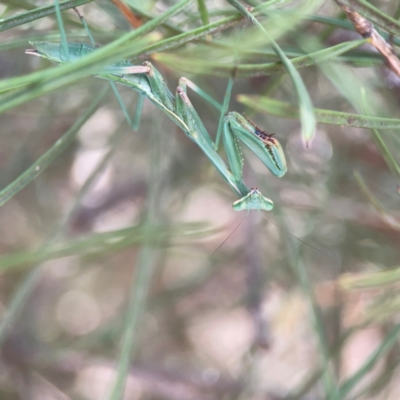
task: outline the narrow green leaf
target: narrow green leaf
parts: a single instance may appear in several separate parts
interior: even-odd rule
[[[198,8],[203,25],[207,25],[209,24],[210,20],[207,8],[205,2],[205,0],[197,0],[198,6]]]
[[[11,90],[26,85],[40,82],[40,84],[33,85],[17,92],[3,96],[0,102],[0,112],[11,108],[75,81],[80,78],[97,72],[100,66],[125,58],[128,54],[132,54],[134,46],[131,41],[138,40],[155,28],[162,22],[179,12],[194,0],[181,0],[181,1],[153,20],[149,22],[132,32],[127,33],[113,42],[84,57],[80,60],[73,63],[68,63],[56,68],[44,71],[40,71],[23,77],[14,78],[0,82],[0,91]]]
[[[186,56],[183,60],[181,55],[168,54],[158,54],[154,57],[159,61],[173,68],[186,72],[201,74],[208,74],[226,76],[231,74],[233,68],[236,68],[236,75],[238,77],[249,77],[270,75],[285,72],[286,68],[282,62],[277,62],[258,64],[238,64],[237,68],[234,63],[217,62]],[[349,55],[340,59],[340,55],[349,51],[366,43],[366,39],[346,42],[321,50],[308,54],[295,57],[290,60],[294,67],[298,69],[333,60],[338,61],[350,61],[357,63],[368,62],[369,66],[372,63],[381,62],[381,58],[367,53],[360,55]],[[271,56],[271,52],[265,51],[261,55]]]
[[[285,67],[295,87],[297,94],[299,103],[300,117],[302,128],[302,136],[307,147],[313,137],[315,132],[316,122],[311,99],[300,75],[289,59],[286,56],[279,46],[258,21],[245,7],[235,0],[229,0],[227,1],[236,8],[256,26],[260,30],[264,33],[271,45]]]
[[[94,101],[85,112],[63,136],[30,167],[15,180],[0,192],[0,207],[16,195],[20,191],[39,175],[55,160],[66,150],[75,138],[80,129],[95,111],[106,93],[106,90],[103,90],[100,95],[96,96]]]
[[[371,204],[381,215],[383,221],[387,223],[388,226],[395,230],[400,231],[400,223],[392,216],[386,210],[369,188],[361,175],[358,171],[354,171],[353,174],[360,189]]]
[[[59,79],[63,82],[53,82],[52,86],[49,84],[47,91],[48,92],[62,86],[73,82],[78,79],[96,72],[96,70],[105,65],[125,58],[138,56],[145,57],[157,51],[162,51],[175,48],[209,34],[225,29],[241,20],[241,15],[237,14],[220,20],[167,39],[162,40],[152,45],[145,46],[138,44],[138,40],[144,37],[144,35],[160,24],[172,15],[176,13],[188,3],[193,0],[183,1],[166,12],[140,28],[124,35],[119,39],[99,49],[83,59],[76,62],[62,65],[56,68],[36,72],[23,76],[0,81],[0,93],[17,89],[30,84],[36,84],[44,79],[48,81],[52,79]],[[33,92],[31,87],[27,94],[23,93],[16,93],[9,97],[4,96],[0,102],[0,112],[4,111],[10,108],[41,95]],[[72,72],[80,70],[91,65],[93,70],[86,70],[83,72],[70,75]],[[255,8],[254,13],[260,7]]]
[[[366,115],[361,115],[336,111],[315,108],[314,112],[318,123],[330,124],[351,127],[371,129],[383,129],[385,130],[400,129],[400,119],[375,117]],[[293,119],[299,119],[299,114],[298,107],[289,103],[261,96],[238,95],[237,99],[239,102],[259,111],[272,114],[281,117]]]
[[[372,136],[375,144],[380,152],[390,170],[397,178],[400,177],[400,167],[392,153],[389,149],[385,141],[380,133],[377,129],[371,129]],[[371,106],[368,98],[367,97],[366,92],[363,88],[361,91],[361,107],[359,109],[365,114],[371,115],[373,114]],[[362,177],[358,173],[354,173],[359,185],[362,185],[363,183]],[[364,185],[366,190],[366,185]]]
[[[11,297],[8,302],[7,307],[4,311],[0,324],[0,346],[3,344],[9,332],[13,327],[22,309],[33,289],[35,285],[38,281],[42,272],[41,265],[37,264],[28,272]],[[83,190],[88,189],[89,185],[84,186],[81,191],[77,195],[76,199],[70,210],[66,215],[61,225],[57,227],[53,233],[52,232],[44,246],[49,246],[54,243],[60,233],[65,229],[74,209],[76,208],[78,203],[84,195]],[[100,96],[94,100],[88,110],[88,111],[93,109],[94,112],[98,103],[107,91],[105,89]],[[92,176],[94,182],[94,172]]]
[[[56,17],[61,37],[61,41],[63,49],[64,55],[65,53],[66,61],[69,62],[70,58],[68,44],[64,27],[61,13],[59,5],[58,0],[54,0],[54,2],[56,13]]]
[[[393,269],[384,271],[346,274],[342,275],[339,279],[339,283],[340,287],[344,290],[351,290],[370,289],[377,288],[383,286],[397,284],[400,282],[400,268]]]
[[[398,179],[400,176],[400,167],[393,155],[388,146],[385,142],[382,136],[377,129],[371,129],[371,130],[373,137],[374,142],[380,152],[392,174],[395,175]]]
[[[0,257],[0,270],[18,270],[22,267],[28,266],[50,260],[74,255],[83,256],[90,255],[99,256],[111,253],[145,241],[150,241],[150,243],[161,243],[164,241],[178,239],[182,240],[206,237],[215,232],[215,230],[207,229],[205,225],[200,223],[186,223],[182,224],[174,224],[174,226],[151,226],[144,229],[142,225],[122,229],[103,233],[95,233],[82,238],[67,241],[62,243],[32,251],[26,251],[13,254],[5,254]]]
[[[147,239],[138,253],[134,265],[134,273],[132,280],[127,310],[123,328],[116,372],[117,375],[110,394],[107,398],[109,400],[119,400],[123,398],[130,366],[138,346],[138,340],[140,329],[140,323],[147,306],[147,299],[150,286],[154,271],[158,244],[151,243],[150,236],[146,234]],[[148,229],[156,220],[162,197],[159,190],[161,186],[156,183],[160,183],[161,167],[159,155],[159,151],[161,148],[161,142],[156,139],[156,145],[152,146],[151,159],[151,166],[147,196],[147,208],[144,223],[144,229]],[[153,129],[153,136],[157,134]]]
[[[397,343],[400,332],[400,324],[397,324],[386,336],[380,343],[376,350],[372,354],[360,369],[342,384],[339,391],[339,399],[345,399],[349,393],[367,374],[384,355]]]
[[[14,16],[6,19],[0,20],[0,32],[4,31],[17,26],[25,24],[55,13],[56,9],[54,5],[37,8]],[[75,7],[88,3],[92,2],[94,0],[67,0],[59,3],[60,11],[66,10]]]
[[[367,185],[361,175],[358,171],[354,171],[354,173],[353,174],[361,190],[367,198],[369,201],[374,207],[376,209],[381,213],[382,213],[386,212],[380,203],[377,199],[372,193],[369,189]]]
[[[186,43],[202,37],[208,34],[212,34],[220,31],[229,27],[238,22],[242,21],[242,15],[238,13],[232,16],[226,17],[219,20],[193,30],[168,38],[149,46],[146,50],[142,55],[149,55],[154,53],[172,49],[180,46]],[[253,10],[254,14],[258,16],[258,9],[260,9],[262,5],[261,5]]]

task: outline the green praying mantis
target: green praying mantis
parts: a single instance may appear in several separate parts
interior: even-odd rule
[[[270,134],[262,130],[249,119],[235,112],[230,112],[225,116],[222,134],[224,147],[228,164],[224,160],[218,152],[218,143],[214,143],[188,97],[186,88],[187,78],[180,78],[175,97],[169,90],[160,72],[149,62],[144,62],[141,66],[134,65],[127,61],[120,61],[104,68],[95,76],[127,86],[148,98],[155,106],[166,113],[170,119],[176,123],[191,140],[197,144],[229,186],[240,198],[232,204],[235,211],[248,210],[261,210],[270,211],[273,207],[273,201],[263,196],[259,190],[255,188],[250,189],[243,183],[243,159],[240,145],[240,141],[246,145],[276,177],[282,177],[287,171],[286,160],[280,143]],[[95,51],[96,47],[90,45],[78,43],[67,43],[68,55],[62,43],[37,42],[31,42],[33,49],[27,49],[26,53],[44,58],[56,63],[73,62]]]

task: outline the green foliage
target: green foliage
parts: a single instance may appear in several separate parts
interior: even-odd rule
[[[152,398],[252,399],[277,396],[283,399],[378,399],[398,393],[399,312],[398,189],[400,149],[399,78],[386,68],[383,58],[367,46],[368,38],[360,38],[335,2],[249,1],[124,1],[143,24],[132,30],[117,5],[109,1],[73,0],[49,2],[2,1],[0,60],[0,121],[1,131],[0,164],[0,255],[2,319],[0,325],[3,373],[0,377],[0,399],[36,398],[46,389],[50,397],[93,399]],[[289,171],[281,179],[271,175],[261,162],[232,136],[229,144],[239,177],[245,157],[244,181],[250,186],[257,210],[260,191],[274,201],[274,211],[237,214],[230,207],[236,198],[198,147],[158,108],[144,96],[118,84],[122,78],[104,74],[104,67],[128,59],[137,66],[150,59],[162,74],[173,94],[178,85],[186,86],[194,108],[187,115],[194,125],[203,123],[212,136],[204,146],[213,150],[213,158],[228,161],[223,150],[214,150],[212,141],[220,142],[226,112],[243,112],[281,143]],[[68,42],[91,43],[73,7],[79,7],[99,48],[79,60],[59,65],[23,53],[31,40],[59,43],[68,59]],[[345,3],[372,22],[385,39],[399,46],[399,9],[391,2],[358,0]],[[361,360],[350,369],[350,352]],[[74,379],[64,371],[68,361]],[[359,344],[362,336],[368,343],[367,350]],[[64,358],[74,352],[79,360]],[[272,209],[269,199],[262,209]]]

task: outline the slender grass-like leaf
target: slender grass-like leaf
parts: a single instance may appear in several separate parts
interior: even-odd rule
[[[360,189],[375,209],[380,213],[383,220],[386,223],[393,229],[400,232],[400,224],[396,218],[392,217],[389,213],[378,200],[368,187],[361,175],[357,170],[353,174]],[[387,152],[391,157],[391,154],[388,150]]]
[[[386,163],[388,167],[395,176],[400,177],[400,167],[392,153],[389,149],[385,141],[380,133],[377,129],[371,129],[372,136],[375,144],[380,152]],[[362,113],[371,115],[372,113],[368,100],[366,97],[365,91],[362,91],[361,99],[362,109]],[[360,174],[355,173],[356,178],[360,186],[364,184]],[[368,192],[366,189],[366,185],[364,185],[365,192],[368,196]]]
[[[194,0],[182,0],[161,15],[132,32],[125,34],[120,38],[76,62],[66,64],[48,71],[41,71],[22,77],[10,79],[7,81],[0,82],[0,91],[14,89],[28,84],[39,83],[38,85],[28,87],[11,94],[5,95],[0,102],[0,112],[4,111],[11,108],[75,81],[80,78],[91,73],[96,73],[100,66],[125,58],[127,54],[132,53],[132,46],[131,41],[140,38],[155,28],[162,22],[179,12]]]
[[[338,285],[344,290],[349,290],[372,289],[389,285],[398,284],[400,280],[400,268],[397,268],[389,270],[376,272],[365,272],[354,274],[345,274],[339,278]]]
[[[208,25],[210,21],[210,20],[205,0],[197,0],[198,8],[201,19],[203,23],[203,25]]]
[[[256,26],[260,30],[264,33],[276,53],[285,67],[288,73],[291,78],[296,90],[299,102],[300,118],[302,126],[302,136],[307,147],[314,135],[316,122],[313,110],[311,99],[300,75],[291,62],[286,56],[279,46],[258,21],[245,7],[235,0],[228,0],[230,4],[231,4],[236,8]]]
[[[119,356],[116,381],[108,398],[110,400],[118,400],[122,398],[125,390],[126,381],[130,365],[133,350],[138,340],[139,322],[145,310],[146,300],[152,275],[153,265],[152,265],[155,252],[150,243],[145,242],[143,247],[139,253],[136,264],[136,272],[132,282],[132,286],[124,326],[120,351]]]
[[[250,10],[280,48],[277,52],[263,33],[246,24],[238,44],[234,41],[245,20],[228,2],[218,4],[201,0],[167,20],[159,16],[178,2],[123,0],[146,24],[146,29],[126,34],[128,26],[108,0],[91,3],[83,10],[94,28],[95,43],[109,43],[84,59],[60,66],[22,54],[29,40],[62,41],[61,32],[55,31],[55,6],[34,9],[28,0],[6,0],[0,27],[9,30],[0,46],[3,76],[14,77],[0,81],[3,134],[1,152],[7,152],[2,171],[2,188],[28,168],[34,177],[32,154],[55,150],[53,145],[84,113],[76,107],[100,91],[105,81],[91,79],[108,64],[130,58],[135,65],[152,58],[161,62],[157,66],[173,94],[180,71],[191,74],[185,85],[206,99],[212,107],[188,93],[200,118],[213,138],[218,131],[218,111],[226,110],[233,77],[253,78],[234,81],[249,118],[257,110],[280,116],[278,132],[290,132],[292,119],[301,120],[298,96],[282,59],[282,53],[305,82],[316,107],[309,103],[317,122],[336,125],[328,134],[317,135],[310,151],[304,151],[300,136],[291,135],[284,147],[290,171],[280,181],[269,175],[255,157],[247,157],[242,179],[264,191],[275,203],[277,224],[243,224],[215,255],[209,256],[219,243],[194,240],[216,233],[199,225],[177,222],[216,215],[216,224],[228,219],[227,228],[233,230],[237,218],[227,208],[225,186],[203,169],[211,166],[154,104],[121,85],[122,98],[116,93],[122,112],[112,96],[92,122],[102,129],[80,129],[79,151],[69,163],[52,163],[47,171],[1,210],[0,267],[4,282],[0,342],[6,350],[15,338],[28,345],[27,361],[22,357],[24,372],[32,376],[44,370],[41,352],[53,367],[67,353],[84,354],[89,364],[75,366],[79,382],[73,396],[102,398],[101,385],[87,385],[93,376],[114,376],[109,389],[113,400],[139,395],[145,398],[169,398],[182,397],[245,398],[260,394],[252,383],[263,381],[264,361],[258,346],[268,342],[275,356],[281,340],[289,350],[287,360],[270,359],[276,367],[262,389],[266,393],[284,392],[285,399],[316,397],[328,400],[345,400],[377,395],[371,389],[397,390],[396,347],[384,349],[345,382],[343,365],[348,349],[358,349],[357,336],[343,347],[345,340],[373,321],[383,332],[375,350],[389,340],[385,336],[399,310],[396,294],[400,271],[395,243],[399,225],[396,211],[400,148],[397,84],[385,73],[381,55],[369,52],[364,39],[331,45],[353,37],[354,28],[335,5],[316,9],[317,1],[301,2],[290,0],[238,0],[245,6],[263,3]],[[226,376],[227,383],[209,381],[209,374],[189,369],[202,363],[201,355],[214,357],[210,346],[204,347],[203,321],[207,314],[224,316],[211,331],[218,333],[238,310],[255,329],[244,354],[231,352],[239,366],[233,378]],[[85,296],[93,306],[93,330],[87,333],[71,332],[62,317],[64,300]],[[72,11],[62,14],[68,42],[89,43]],[[364,289],[368,305],[361,312],[366,318],[341,313],[337,306],[348,309],[357,293],[342,294],[341,290]],[[268,326],[271,297],[280,312],[273,318],[290,324],[291,330],[282,337],[274,325]],[[68,395],[54,383],[47,373],[49,397]],[[299,380],[276,383],[274,373],[282,369]],[[133,130],[142,122],[138,133],[127,133],[122,113],[130,123],[134,112]],[[176,379],[170,380],[164,370],[173,359]],[[24,380],[23,394],[43,383]],[[22,103],[57,90],[48,101]],[[362,132],[345,127],[371,128],[373,142]],[[138,225],[119,230],[121,219],[124,226],[129,219],[139,220]],[[201,2],[211,23],[204,23],[198,10]],[[12,354],[6,359],[5,374],[15,366]],[[307,360],[292,359],[298,350],[311,355]],[[379,376],[366,382],[366,372],[376,368]],[[220,375],[230,365],[223,362],[213,369]],[[25,338],[32,333],[39,346],[31,347]],[[79,317],[80,309],[70,309],[67,318]],[[0,381],[0,397],[11,385]],[[228,79],[218,77],[230,78],[223,107],[216,99],[222,100]],[[89,167],[96,168],[80,187]],[[38,68],[42,70],[22,76],[28,68]],[[218,296],[208,296],[212,287],[218,287]],[[379,378],[392,372],[392,382]],[[382,0],[373,6],[387,11]],[[260,129],[272,130],[260,119]],[[261,213],[251,213],[250,219],[261,218]],[[68,2],[58,0],[61,12]],[[31,359],[31,349],[40,355]],[[196,381],[185,379],[188,372]],[[48,281],[57,283],[48,290]],[[70,4],[89,1],[69,0]],[[400,9],[392,6],[394,16]],[[257,279],[250,275],[258,269]],[[143,198],[144,185],[149,193]]]
[[[281,73],[285,72],[286,68],[282,62],[276,62],[260,64],[246,64],[242,63],[238,64],[236,69],[234,63],[218,62],[214,62],[211,60],[197,59],[194,57],[185,57],[183,62],[181,55],[167,54],[156,54],[154,58],[159,61],[173,68],[177,68],[181,71],[199,74],[208,74],[224,76],[229,76],[234,67],[236,71],[237,77],[249,77],[262,76]],[[332,60],[361,62],[360,57],[354,56],[353,59],[350,55],[343,59],[338,56],[366,43],[365,39],[361,40],[346,42],[321,50],[306,55],[293,58],[289,61],[298,69],[307,67]],[[368,54],[366,54],[367,61],[364,57],[364,62],[374,63],[382,61],[374,55],[368,60]],[[263,53],[270,56],[271,52],[264,51]]]
[[[241,21],[243,18],[240,13],[235,13],[234,15],[223,18],[219,20],[187,32],[178,31],[179,34],[170,38],[164,39],[156,43],[149,46],[141,55],[147,56],[154,53],[172,49],[180,46],[185,43],[193,41],[206,35],[215,33],[227,28]],[[269,2],[261,4],[253,9],[253,15],[257,16],[265,9]],[[133,10],[136,12],[140,11],[135,6],[131,5]],[[143,13],[143,16],[147,16],[149,14]],[[138,15],[142,15],[141,11],[138,14]]]
[[[6,19],[0,20],[0,32],[10,29],[17,26],[25,24],[55,13],[56,9],[54,5],[49,6],[45,6],[34,9],[14,16]],[[59,3],[59,9],[62,11],[85,4],[92,2],[94,0],[67,0]]]
[[[61,13],[59,5],[58,0],[53,0],[54,2],[56,14],[57,23],[58,25],[61,37],[61,42],[64,54],[65,54],[66,60],[68,63],[70,60],[70,58],[68,45],[65,31],[64,27]]]
[[[97,109],[106,92],[104,89],[101,94],[97,96],[95,100],[86,111],[61,138],[57,140],[55,144],[23,173],[5,188],[0,191],[0,207],[16,195],[20,191],[39,175],[70,146],[80,129]]]
[[[33,267],[24,278],[22,282],[15,291],[12,296],[3,315],[0,325],[0,346],[2,345],[9,332],[14,326],[14,324],[20,313],[24,305],[36,284],[41,274],[40,264]],[[46,242],[46,246],[50,246],[57,238],[59,233],[65,228],[73,212],[68,212],[61,225],[56,228],[54,233],[50,234],[48,242]],[[104,89],[98,97],[93,101],[84,115],[86,117],[85,121],[93,114],[102,99],[106,93],[107,89]],[[32,180],[34,176],[34,172],[40,173],[42,171],[36,170],[36,166],[34,171],[30,171],[32,174]],[[84,122],[82,117],[73,125]],[[78,193],[76,201],[80,201],[81,198]],[[70,211],[74,210],[75,205],[73,205]],[[21,176],[16,180],[16,182],[20,180]],[[72,136],[72,130],[70,130]]]
[[[139,323],[146,309],[148,292],[153,274],[154,262],[157,255],[156,245],[152,245],[151,240],[143,241],[143,246],[140,250],[135,263],[135,272],[132,280],[127,311],[124,326],[118,360],[117,375],[116,379],[109,396],[107,400],[118,400],[123,398],[128,372],[130,367],[131,359],[134,355],[137,348],[140,327]],[[157,150],[161,148],[161,142],[154,137],[156,144],[152,146],[151,159],[151,173],[150,171],[146,216],[144,223],[144,229],[148,228],[153,224],[156,219],[157,211],[160,207],[160,194],[157,187],[159,182],[158,180],[161,174],[161,169],[159,155]],[[151,237],[146,235],[148,239]]]
[[[363,365],[349,378],[340,386],[339,395],[339,399],[345,399],[350,392],[368,373],[381,359],[383,355],[387,353],[397,342],[400,334],[400,324],[396,324],[392,330],[384,337],[377,348]]]
[[[371,192],[368,188],[367,185],[361,175],[358,171],[354,171],[354,176],[361,190],[367,198],[370,203],[381,213],[385,213],[385,210],[377,199]]]
[[[374,91],[369,81],[360,79],[351,69],[343,65],[333,63],[331,64],[322,64],[321,69],[341,93],[361,115],[362,113],[375,116],[380,115],[385,115],[386,111],[376,99],[374,95]],[[391,151],[383,140],[377,129],[382,129],[382,126],[365,126],[372,130],[373,139],[375,143],[393,174],[398,175],[400,169],[393,155]],[[394,130],[397,127],[392,126]]]
[[[204,36],[227,28],[241,19],[240,14],[225,18],[207,25],[158,42],[152,45],[142,45],[137,41],[161,23],[193,0],[182,0],[182,1],[162,15],[154,19],[133,32],[128,33],[124,35],[119,39],[105,46],[76,62],[62,65],[56,68],[36,72],[23,76],[0,81],[0,93],[17,89],[27,85],[39,83],[45,79],[48,83],[48,87],[44,92],[46,93],[57,88],[71,83],[78,79],[96,72],[103,66],[126,58],[129,56],[134,57],[139,55],[144,56],[150,55],[156,51],[162,51],[175,48]],[[18,93],[8,97],[4,96],[2,101],[0,101],[0,112],[4,111],[19,104],[41,95],[36,93],[31,95],[17,92]],[[63,78],[61,82],[55,82],[50,85],[49,81]],[[34,87],[28,90],[33,92]],[[82,69],[85,71],[77,72]],[[94,69],[88,69],[89,66]]]
[[[318,123],[329,124],[351,127],[359,128],[389,130],[400,128],[400,119],[375,117],[366,115],[361,115],[330,110],[319,109],[315,108],[314,112]],[[297,119],[299,118],[299,112],[297,107],[289,103],[261,96],[245,95],[238,95],[237,99],[239,102],[257,110],[263,112],[286,118]]]
[[[206,225],[199,223],[189,223],[185,224],[176,224],[172,227],[164,226],[143,226],[141,225],[109,232],[101,233],[95,233],[89,236],[53,245],[52,247],[40,249],[35,251],[21,252],[13,254],[5,254],[0,256],[0,271],[13,270],[50,260],[74,255],[81,256],[102,256],[145,242],[152,244],[162,244],[163,241],[178,240],[187,240],[191,238],[199,238],[206,237],[215,232],[215,230],[206,229]]]
[[[400,167],[393,155],[388,146],[385,142],[382,136],[378,130],[376,129],[371,129],[372,134],[374,139],[374,141],[386,163],[388,167],[395,176],[400,177]]]
[[[330,351],[329,346],[324,328],[324,322],[322,317],[321,310],[318,304],[309,274],[306,266],[301,256],[298,243],[292,235],[285,234],[284,239],[290,267],[297,278],[301,288],[306,296],[315,336],[318,344],[317,344],[320,354],[322,367],[321,368],[321,374],[315,377],[316,380],[321,377],[324,386],[325,394],[325,398],[331,400],[338,400],[334,373],[330,361]],[[274,200],[275,206],[275,214],[278,226],[282,232],[290,232],[286,222],[284,212],[279,202]]]

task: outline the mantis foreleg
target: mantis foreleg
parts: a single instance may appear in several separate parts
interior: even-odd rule
[[[121,61],[104,68],[96,76],[128,86],[146,97],[157,107],[165,112],[185,133],[188,137],[198,145],[230,187],[242,198],[233,204],[234,210],[246,210],[255,209],[270,210],[273,206],[272,201],[262,196],[257,189],[248,189],[242,179],[243,160],[239,144],[239,140],[246,144],[276,176],[282,176],[286,171],[286,163],[282,148],[277,140],[259,128],[249,120],[234,112],[229,113],[225,118],[223,133],[225,150],[227,155],[228,166],[218,153],[215,145],[190,101],[186,93],[186,78],[181,79],[174,99],[159,71],[148,61],[142,66],[136,66],[126,61]],[[37,55],[59,63],[67,62],[60,44],[43,42],[33,42],[34,50],[27,50],[27,53]],[[95,47],[83,44],[69,43],[68,49],[71,62],[94,51]]]

